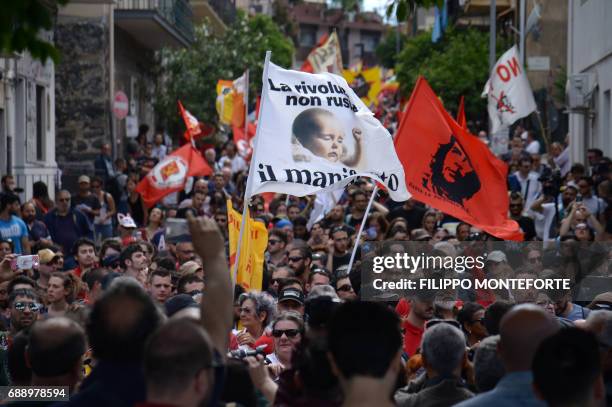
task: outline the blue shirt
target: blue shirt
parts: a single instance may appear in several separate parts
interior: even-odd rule
[[[518,406],[525,407],[546,407],[546,403],[536,398],[532,390],[533,375],[531,371],[523,371],[517,372],[507,373],[499,382],[493,390],[480,394],[473,398],[455,405],[455,407],[514,407]]]
[[[577,304],[573,303],[572,302],[573,307],[571,312],[568,314],[566,318],[572,322],[581,319],[586,319],[590,313],[590,309],[585,308]]]
[[[14,248],[14,253],[19,254],[23,254],[21,242],[22,237],[28,238],[28,230],[26,224],[19,218],[13,215],[12,214],[10,221],[5,221],[0,219],[0,235],[3,240],[11,240],[13,244]]]

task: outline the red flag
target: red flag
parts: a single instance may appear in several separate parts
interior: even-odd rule
[[[493,155],[485,144],[459,125],[448,113],[425,79],[421,77],[418,80],[400,124],[395,141],[396,150],[404,168],[407,187],[414,198],[483,230],[497,237],[509,240],[522,240],[522,234],[517,223],[508,218],[507,166]]]
[[[239,153],[244,159],[249,160],[252,154],[253,147],[252,142],[256,132],[256,127],[253,123],[249,122],[247,126],[247,134],[245,134],[244,127],[238,127],[234,126],[232,127],[233,139]]]
[[[462,128],[467,129],[467,123],[465,113],[464,100],[464,96],[461,96],[458,109],[457,116],[457,122]]]
[[[189,111],[185,110],[182,104],[179,99],[178,103],[179,109],[187,129],[183,136],[189,141],[192,138],[196,138],[200,133],[200,127],[199,122]]]
[[[191,143],[187,143],[159,162],[136,187],[136,191],[140,193],[147,207],[151,207],[165,196],[169,194],[183,189],[186,181],[188,177],[197,176],[204,176],[212,174],[212,170],[203,158],[201,154],[195,149]]]

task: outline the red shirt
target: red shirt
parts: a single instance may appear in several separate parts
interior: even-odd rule
[[[404,331],[404,344],[403,349],[409,356],[409,357],[414,355],[420,346],[424,328],[417,327],[413,325],[406,319],[403,323],[402,327]]]
[[[259,337],[251,347],[253,349],[257,348],[257,347],[262,345],[266,345],[264,351],[266,354],[270,354],[274,352],[274,344],[273,337],[267,333],[265,333]],[[239,345],[237,341],[236,335],[231,334],[230,342],[229,346],[230,350],[238,349]]]

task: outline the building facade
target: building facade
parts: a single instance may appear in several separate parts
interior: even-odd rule
[[[57,161],[68,185],[72,185],[81,174],[93,174],[93,161],[103,143],[111,143],[115,156],[124,156],[127,141],[137,135],[139,125],[149,125],[149,137],[155,129],[156,121],[154,109],[157,78],[155,52],[164,47],[187,47],[193,42],[193,16],[191,7],[187,0],[75,0],[59,10],[56,29],[56,44],[62,54],[62,60],[56,69],[57,129]],[[114,101],[119,91],[128,97],[128,116],[124,118],[113,113]]]
[[[24,190],[20,195],[22,201],[32,198],[32,184],[41,180],[47,184],[51,197],[54,197],[58,170],[55,159],[55,65],[50,59],[43,63],[32,58],[28,51],[18,54],[0,56],[0,175],[10,174],[14,176],[18,187]],[[45,32],[40,34],[47,42],[53,42],[53,32]]]
[[[290,11],[290,17],[298,26],[298,32],[296,48],[295,64],[298,68],[304,61],[312,49],[325,34],[336,30],[339,37],[342,53],[343,64],[348,67],[362,61],[365,66],[375,65],[377,61],[375,51],[385,31],[385,27],[382,17],[373,12],[363,12],[347,11],[336,8],[328,8],[325,3],[304,1],[293,6]]]
[[[612,129],[611,125],[612,107],[611,93],[612,87],[612,2],[605,0],[569,0],[568,35],[568,97],[570,148],[573,161],[585,162],[587,148],[600,148],[608,158],[612,156]]]

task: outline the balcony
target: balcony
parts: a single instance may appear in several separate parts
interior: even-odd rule
[[[137,41],[151,50],[155,50],[165,47],[187,47],[194,41],[194,33],[192,21],[193,15],[192,9],[187,0],[117,0],[114,13],[115,25],[127,32]]]
[[[234,0],[191,0],[191,4],[193,8],[194,16],[195,17],[194,21],[199,24],[207,20],[214,32],[220,35],[224,33],[228,26],[234,22],[237,14]]]

